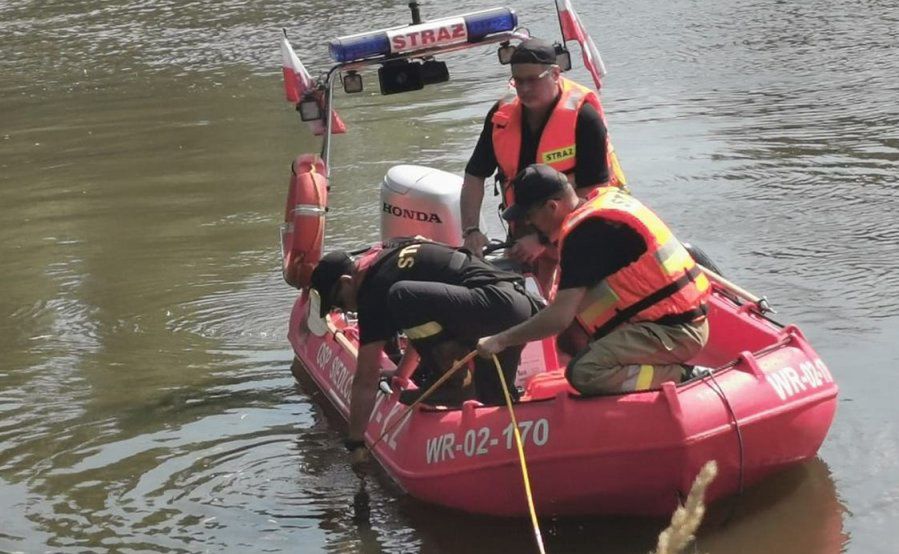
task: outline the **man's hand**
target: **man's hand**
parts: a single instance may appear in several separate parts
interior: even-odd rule
[[[537,233],[531,233],[518,239],[513,247],[509,252],[510,256],[519,261],[525,263],[533,263],[536,259],[542,255],[546,248],[540,241]]]
[[[350,462],[353,472],[360,478],[364,478],[373,472],[373,468],[370,456],[369,451],[365,446],[360,446],[351,451],[350,456]]]
[[[490,359],[494,355],[498,354],[504,350],[505,350],[506,346],[501,339],[499,335],[490,336],[481,338],[478,342],[477,349],[478,355],[484,358]]]
[[[484,256],[483,252],[488,240],[486,236],[478,229],[467,234],[464,238],[463,245],[462,247],[466,249],[476,256],[482,258]]]

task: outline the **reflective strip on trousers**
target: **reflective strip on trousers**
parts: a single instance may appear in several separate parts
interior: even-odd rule
[[[437,321],[431,321],[426,323],[410,328],[404,330],[407,337],[411,340],[417,340],[427,338],[437,334],[441,332],[443,328]]]
[[[641,365],[634,365],[627,367],[627,372],[628,378],[621,384],[621,391],[640,391],[647,390],[651,387],[654,374],[654,366],[647,364]]]

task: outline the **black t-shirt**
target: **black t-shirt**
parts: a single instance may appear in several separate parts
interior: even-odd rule
[[[646,242],[638,232],[627,225],[595,218],[587,218],[576,226],[565,239],[560,255],[560,276],[559,289],[585,287],[589,288],[638,259],[647,249]]]
[[[389,339],[399,330],[397,325],[391,320],[387,303],[389,289],[395,283],[403,280],[436,282],[475,288],[503,281],[521,281],[520,275],[500,270],[467,252],[436,243],[414,243],[409,245],[385,249],[373,263],[360,284],[357,297],[358,323],[361,345]]]
[[[576,188],[589,187],[608,181],[609,177],[606,142],[607,131],[596,109],[588,103],[584,103],[578,113],[575,130],[576,162],[574,173]],[[465,170],[470,175],[485,178],[490,177],[497,169],[497,162],[493,146],[493,127],[492,118],[499,106],[497,102],[488,113],[480,137]],[[551,109],[537,133],[532,133],[528,125],[523,123],[518,170],[537,161],[537,150],[541,136],[552,110]],[[510,179],[515,175],[505,176]]]

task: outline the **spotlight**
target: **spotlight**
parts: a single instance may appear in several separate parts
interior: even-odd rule
[[[556,55],[556,63],[560,68],[563,72],[570,70],[572,66],[571,63],[570,51],[563,45],[558,43],[554,44]]]
[[[515,51],[515,47],[509,44],[509,42],[503,42],[498,49],[497,53],[500,64],[505,65],[509,64],[512,56]]]
[[[323,116],[322,111],[317,100],[312,95],[306,95],[296,108],[300,115],[302,121],[310,121],[321,120]]]
[[[424,62],[421,68],[421,76],[423,83],[427,85],[445,82],[447,82],[450,78],[447,66],[445,62],[440,62],[433,60],[429,60]]]
[[[343,76],[343,86],[346,93],[357,93],[363,91],[363,86],[362,77],[355,71],[347,71],[347,74]]]
[[[392,94],[422,89],[424,86],[424,82],[422,78],[422,65],[419,63],[414,63],[406,61],[396,61],[384,64],[378,69],[379,82],[382,95]]]

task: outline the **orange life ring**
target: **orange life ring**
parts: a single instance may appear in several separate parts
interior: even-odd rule
[[[281,242],[284,280],[289,284],[298,288],[303,288],[309,285],[312,272],[321,257],[323,248],[328,186],[325,163],[318,155],[304,154],[297,157],[292,166],[293,174],[290,183],[285,212],[285,217],[281,232]]]

